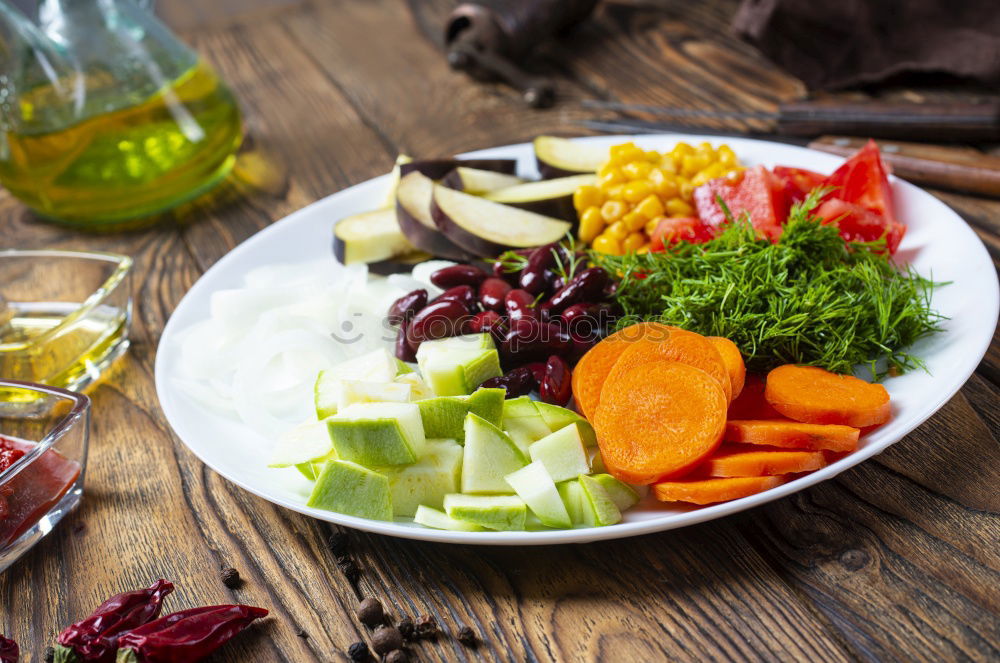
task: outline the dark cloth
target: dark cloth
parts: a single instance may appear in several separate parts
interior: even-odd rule
[[[735,33],[759,48],[768,57],[815,89],[832,89],[868,85],[909,74],[945,74],[979,81],[991,85],[1000,85],[1000,0],[743,0],[733,22]]]

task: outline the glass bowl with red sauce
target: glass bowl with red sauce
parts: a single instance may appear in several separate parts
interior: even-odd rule
[[[89,433],[90,401],[87,396],[61,388],[0,378],[0,573],[8,567],[57,525],[62,518],[76,507],[82,496]]]

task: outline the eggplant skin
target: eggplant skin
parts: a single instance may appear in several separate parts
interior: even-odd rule
[[[589,170],[567,170],[553,165],[546,162],[536,154],[535,158],[537,167],[542,179],[553,179],[577,175],[593,173]]]
[[[468,159],[448,158],[440,159],[416,160],[400,166],[400,173],[404,176],[410,172],[417,171],[434,180],[440,180],[457,167],[462,166],[484,170],[490,170],[506,174],[514,175],[516,171],[517,160],[513,159],[486,159],[472,158]]]
[[[449,239],[437,229],[432,229],[425,226],[408,212],[402,204],[397,202],[396,210],[400,228],[409,241],[417,248],[439,258],[461,262],[465,262],[477,256],[467,252]]]

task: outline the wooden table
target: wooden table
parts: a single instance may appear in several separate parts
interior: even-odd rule
[[[78,512],[0,578],[0,631],[18,638],[29,661],[38,661],[58,631],[113,593],[164,577],[178,583],[171,607],[238,601],[267,607],[274,616],[215,656],[216,661],[344,661],[347,646],[370,635],[352,615],[359,596],[380,596],[394,615],[432,613],[451,634],[468,623],[484,641],[475,653],[449,638],[414,646],[415,660],[583,661],[822,660],[999,660],[1000,652],[1000,349],[996,343],[960,393],[919,429],[879,456],[812,489],[736,516],[671,532],[597,544],[523,548],[450,546],[398,540],[345,529],[349,558],[361,572],[355,581],[346,577],[326,541],[338,528],[277,508],[207,470],[174,435],[159,408],[153,385],[153,361],[161,330],[175,305],[203,271],[249,235],[313,200],[386,171],[397,153],[434,156],[530,139],[539,132],[582,133],[574,124],[590,114],[575,103],[585,98],[761,110],[804,94],[804,88],[726,33],[734,1],[608,3],[593,23],[546,51],[539,67],[559,77],[560,107],[546,111],[528,110],[511,89],[478,85],[448,70],[437,41],[448,3],[393,0],[198,2],[163,2],[159,10],[229,81],[241,101],[251,141],[234,175],[218,194],[178,212],[176,220],[143,232],[93,237],[38,221],[5,193],[0,201],[3,246],[102,249],[136,258],[134,346],[96,390],[86,498]],[[1000,201],[940,194],[966,217],[1000,259]],[[220,582],[220,567],[239,568],[246,584],[232,591]]]

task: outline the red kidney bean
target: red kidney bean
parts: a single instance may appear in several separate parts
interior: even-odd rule
[[[469,326],[470,332],[475,333],[490,333],[496,343],[501,343],[507,331],[506,319],[494,311],[484,311],[475,315],[471,320]]]
[[[481,269],[472,265],[462,264],[458,264],[442,268],[434,272],[430,277],[431,283],[443,289],[447,289],[462,285],[468,285],[473,287],[477,287],[487,278],[487,274]]]
[[[540,360],[554,353],[561,353],[567,351],[571,345],[569,334],[552,323],[542,323],[530,317],[511,321],[511,329],[505,336],[500,346],[500,354],[502,363],[509,366]]]
[[[478,302],[473,287],[468,285],[460,285],[446,290],[440,295],[430,302],[431,304],[442,301],[452,300],[461,302],[467,309],[470,314],[479,312]]]
[[[506,281],[500,278],[491,277],[484,280],[479,287],[479,302],[484,309],[496,311],[503,311],[505,307],[505,296],[512,290],[512,286]]]
[[[534,388],[534,377],[529,369],[522,367],[518,367],[513,369],[502,376],[491,378],[483,382],[480,386],[486,388],[506,388],[506,393],[505,398],[513,398],[527,394]]]
[[[569,401],[571,394],[571,370],[567,363],[559,355],[552,355],[547,359],[545,373],[541,382],[539,392],[541,400],[554,405],[563,406]]]
[[[614,297],[617,292],[618,288],[618,282],[610,282],[604,287],[602,294],[602,299],[610,299]]]
[[[598,341],[600,337],[596,334],[584,335],[579,335],[571,333],[571,347],[566,356],[569,360],[569,363],[575,365]]]
[[[532,362],[523,366],[531,371],[536,383],[540,384],[545,375],[546,367],[546,363],[542,362]]]
[[[395,344],[395,356],[402,361],[409,362],[416,362],[415,348],[413,348],[407,338],[406,326],[404,325],[399,327]]]
[[[615,304],[603,303],[597,304],[581,302],[568,307],[562,312],[561,317],[571,333],[585,336],[604,333],[620,314],[620,308]]]
[[[391,306],[388,313],[388,320],[390,324],[397,325],[407,322],[421,309],[427,304],[428,294],[425,289],[417,289],[406,294],[395,301]]]
[[[546,290],[551,284],[546,278],[545,274],[555,263],[555,256],[554,251],[558,244],[552,243],[538,247],[529,254],[527,266],[522,270],[519,280],[520,286],[532,294],[537,295]]]
[[[551,297],[550,302],[552,309],[558,312],[570,305],[586,300],[599,299],[608,281],[607,273],[599,267],[594,267],[582,271],[573,278],[570,283],[563,287]]]
[[[517,285],[521,270],[509,271],[506,265],[501,260],[495,260],[492,267],[493,276],[504,280],[512,285]],[[527,257],[534,249],[518,249],[513,251],[514,254]]]
[[[506,309],[511,320],[523,317],[539,317],[534,308],[535,297],[527,291],[522,289],[512,289],[507,294],[504,300]]]
[[[406,338],[410,345],[415,348],[424,341],[460,335],[466,333],[470,317],[469,312],[463,302],[453,299],[433,301],[415,315],[407,328]]]

